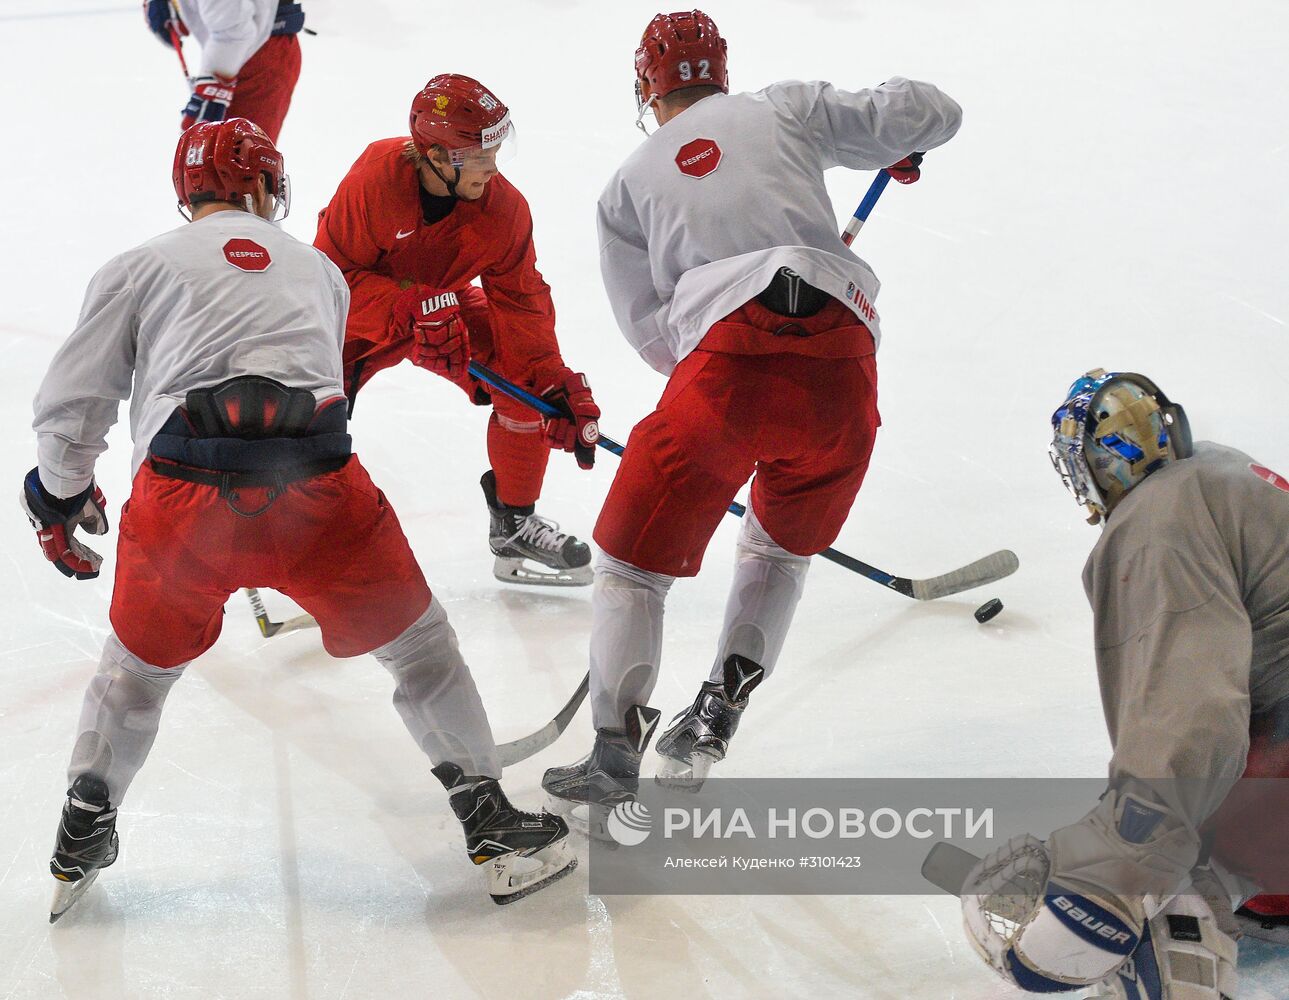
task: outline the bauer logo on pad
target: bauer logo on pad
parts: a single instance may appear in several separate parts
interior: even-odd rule
[[[676,163],[682,173],[695,178],[703,178],[716,170],[722,159],[722,151],[714,140],[706,138],[700,138],[691,141],[680,148],[676,156]]]
[[[261,272],[267,269],[272,263],[269,253],[265,248],[251,240],[242,238],[237,238],[229,241],[223,247],[224,254],[228,262],[233,266],[248,272]]]

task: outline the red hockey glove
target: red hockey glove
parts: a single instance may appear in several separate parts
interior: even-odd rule
[[[553,384],[540,393],[542,398],[560,410],[564,415],[543,420],[545,438],[550,448],[573,452],[581,469],[591,469],[594,463],[596,446],[599,436],[598,423],[601,413],[592,396],[585,374],[575,373],[565,366],[555,372]]]
[[[223,121],[232,102],[237,81],[214,76],[201,76],[192,79],[193,94],[183,112],[181,127],[185,131],[197,122],[218,122]]]
[[[83,527],[92,534],[105,534],[108,529],[105,498],[94,482],[78,495],[67,499],[56,498],[45,490],[39,479],[38,469],[32,469],[25,478],[20,503],[37,534],[38,542],[45,556],[63,575],[80,580],[95,579],[99,574],[102,557],[74,538],[75,527]]]
[[[455,292],[429,289],[424,286],[412,286],[402,292],[394,304],[393,324],[398,331],[415,339],[410,359],[417,365],[458,383],[467,378],[470,355],[468,330],[460,313],[458,298]]]
[[[920,152],[914,152],[900,161],[886,168],[886,172],[895,180],[902,184],[908,184],[915,183],[920,177],[920,165],[925,154]]]

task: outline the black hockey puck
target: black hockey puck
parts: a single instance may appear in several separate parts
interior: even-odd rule
[[[978,623],[986,623],[998,615],[1003,609],[1003,604],[999,598],[993,598],[988,601],[975,610],[974,616]]]

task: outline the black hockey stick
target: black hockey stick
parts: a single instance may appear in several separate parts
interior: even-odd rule
[[[829,547],[819,553],[822,557],[903,595],[918,600],[932,600],[995,582],[1014,573],[1019,565],[1018,557],[1009,550],[1000,550],[966,565],[936,577],[921,579],[894,576],[861,560]],[[526,391],[473,359],[468,366],[471,375],[547,417],[561,417],[563,413],[546,400]],[[624,454],[625,446],[600,433],[596,445],[620,457]],[[744,517],[747,508],[733,501],[727,510],[739,517]]]

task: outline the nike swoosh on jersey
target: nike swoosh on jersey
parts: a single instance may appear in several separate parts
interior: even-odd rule
[[[404,239],[414,234],[417,228],[413,227],[414,228],[405,232],[401,231],[396,233],[396,239]]]

